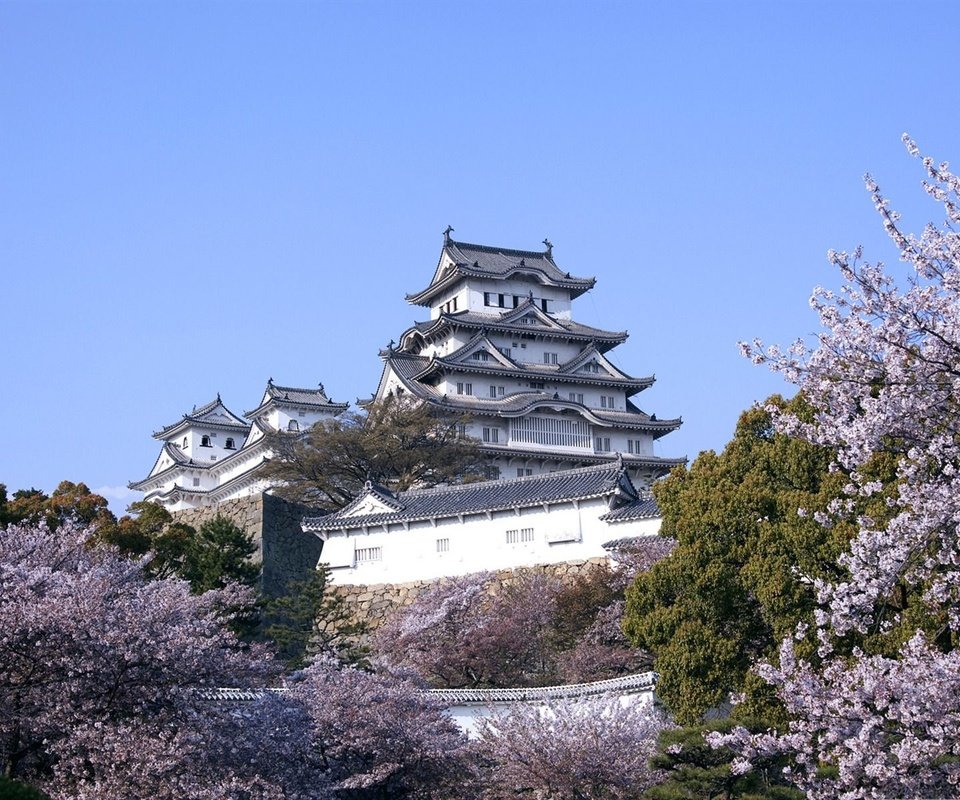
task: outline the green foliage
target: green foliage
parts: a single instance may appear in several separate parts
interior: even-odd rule
[[[679,468],[653,489],[663,516],[661,534],[679,541],[673,553],[642,574],[628,590],[625,630],[635,644],[652,652],[660,679],[657,692],[682,725],[697,723],[708,709],[725,701],[730,692],[751,692],[758,687],[747,678],[751,665],[760,657],[770,657],[780,640],[794,631],[797,622],[812,616],[814,600],[810,582],[803,577],[836,576],[836,559],[851,534],[851,526],[820,527],[812,518],[814,512],[825,509],[831,499],[841,496],[846,477],[830,470],[831,451],[774,432],[768,411],[757,407],[742,414],[733,439],[721,454],[703,452],[688,469]],[[766,402],[809,418],[811,412],[800,397],[787,402],[775,396]],[[812,642],[798,643],[798,653],[810,655]]]
[[[362,641],[368,630],[366,624],[353,619],[343,597],[329,587],[330,568],[323,564],[305,579],[289,583],[283,596],[263,600],[264,636],[275,644],[279,656],[294,670],[309,665],[318,655],[331,654],[344,664],[366,668],[369,651]]]
[[[219,514],[211,520],[202,524],[195,534],[186,544],[180,575],[190,582],[193,592],[198,594],[213,589],[222,588],[232,582],[253,586],[257,581],[260,573],[260,566],[249,559],[257,552],[257,546],[245,532],[227,517]]]
[[[15,523],[34,523],[45,522],[50,529],[55,529],[67,519],[75,520],[82,525],[101,526],[115,524],[116,519],[109,510],[107,500],[100,495],[93,493],[86,484],[62,481],[49,496],[35,488],[17,490],[8,498],[6,486],[0,483],[0,525]]]
[[[0,800],[49,800],[47,795],[25,784],[15,781],[0,775]]]
[[[783,759],[756,759],[754,769],[743,775],[732,774],[731,765],[734,755],[728,747],[714,748],[703,737],[710,732],[728,733],[735,725],[731,720],[711,722],[701,726],[667,729],[659,736],[656,753],[651,760],[651,766],[664,771],[667,775],[658,785],[647,790],[644,796],[647,800],[758,800],[801,800],[803,794],[787,784],[782,775]],[[747,722],[746,726],[752,731],[765,730],[764,724]]]
[[[368,480],[400,490],[416,485],[430,485],[477,476],[483,467],[476,441],[459,436],[459,427],[468,421],[464,416],[439,417],[424,404],[392,398],[371,407],[367,414],[345,413],[333,420],[317,424],[300,437],[278,432],[269,438],[269,446],[278,455],[264,467],[264,475],[280,482],[277,494],[292,500],[327,509],[341,508],[353,500]]]

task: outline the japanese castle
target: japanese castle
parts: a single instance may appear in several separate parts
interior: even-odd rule
[[[488,478],[513,479],[618,462],[639,490],[686,460],[655,455],[653,442],[681,425],[681,419],[659,419],[638,407],[633,398],[653,384],[654,377],[633,377],[611,363],[606,354],[627,339],[626,331],[606,331],[573,321],[572,302],[595,286],[595,278],[574,277],[556,265],[549,240],[541,252],[456,242],[447,228],[437,268],[426,288],[407,296],[407,302],[430,309],[430,319],[415,323],[380,353],[384,367],[375,393],[365,404],[401,395],[421,401],[442,413],[469,415],[463,433],[478,439],[488,460]],[[217,398],[153,434],[163,445],[149,476],[128,485],[172,511],[213,505],[270,489],[258,468],[271,456],[264,438],[268,432],[299,433],[344,411],[348,404],[330,401],[321,385],[316,389],[277,386],[269,380],[259,406],[239,417]]]
[[[271,456],[265,438],[268,433],[282,431],[295,434],[344,411],[349,404],[332,402],[326,395],[323,386],[313,389],[278,386],[269,379],[259,406],[240,417],[229,410],[218,395],[216,399],[183,415],[181,419],[164,427],[152,435],[163,443],[159,455],[147,478],[129,484],[129,488],[146,493],[144,500],[160,503],[172,511],[215,505],[230,500],[262,492],[271,487],[260,475],[259,467]]]
[[[628,338],[625,331],[605,331],[573,321],[572,302],[595,286],[595,278],[574,277],[557,266],[548,239],[543,251],[518,250],[454,241],[448,226],[438,264],[428,287],[406,296],[409,303],[430,308],[430,320],[414,324],[380,354],[385,366],[373,401],[396,395],[412,396],[439,410],[471,416],[466,433],[478,439],[489,460],[489,478],[523,477],[598,464],[622,457],[635,484],[645,487],[685,459],[655,456],[653,441],[681,426],[681,419],[661,419],[640,409],[632,398],[655,382],[653,377],[632,377],[613,364],[605,355]]]

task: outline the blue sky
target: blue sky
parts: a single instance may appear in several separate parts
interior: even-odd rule
[[[218,393],[237,414],[256,406],[267,377],[286,385],[324,385],[336,401],[370,396],[381,373],[377,350],[426,312],[402,299],[428,282],[448,223],[464,241],[533,249],[548,235],[563,269],[598,278],[597,288],[574,305],[579,321],[632,333],[613,359],[632,375],[657,374],[657,384],[637,398],[646,411],[685,418],[684,427],[659,442],[660,454],[693,456],[728,441],[740,410],[786,386],[738,356],[736,342],[755,337],[783,344],[817,329],[807,301],[813,285],[837,283],[824,253],[863,244],[869,257],[894,260],[861,179],[869,169],[914,229],[941,215],[919,188],[923,170],[899,142],[906,130],[936,159],[960,158],[960,111],[955,86],[960,5],[946,2],[504,3],[65,3],[0,1],[0,333],[5,361],[0,399],[0,483],[51,490],[61,479],[86,482],[124,510],[126,482],[145,476],[159,450],[150,433]]]

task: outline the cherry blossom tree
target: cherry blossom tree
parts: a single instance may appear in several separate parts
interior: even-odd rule
[[[486,718],[480,722],[478,754],[482,766],[483,798],[487,800],[504,800],[521,796],[539,797],[545,800],[626,800],[640,797],[662,774],[648,765],[658,735],[667,725],[662,713],[640,704],[623,704],[617,699],[607,700],[537,705],[520,704],[508,714]]]
[[[237,710],[203,701],[197,689],[219,686],[264,686],[275,680],[274,661],[257,646],[242,646],[224,624],[224,611],[251,601],[250,591],[233,586],[194,596],[186,582],[174,579],[146,580],[141,564],[128,560],[109,547],[89,547],[90,532],[67,520],[53,533],[42,524],[0,528],[0,772],[38,786],[55,799],[138,800],[142,798],[321,798],[327,796],[321,763],[308,747],[308,717],[294,707],[282,708],[269,698]]]
[[[815,582],[820,609],[815,619],[819,663],[795,656],[792,639],[782,642],[778,664],[760,665],[761,675],[774,685],[794,719],[786,732],[752,736],[741,729],[722,741],[740,748],[739,769],[747,770],[753,757],[778,752],[793,755],[792,779],[812,797],[876,798],[956,795],[960,784],[960,654],[956,649],[960,620],[960,313],[960,180],[944,165],[923,157],[926,192],[943,207],[947,219],[942,226],[928,225],[919,236],[904,233],[887,199],[869,175],[866,183],[886,230],[906,267],[906,274],[863,261],[861,251],[829,253],[844,282],[839,293],[817,288],[811,302],[823,327],[815,348],[798,342],[785,351],[756,344],[743,348],[757,362],[766,363],[798,385],[818,413],[811,423],[779,414],[779,429],[837,450],[837,467],[849,474],[845,495],[817,520],[828,526],[848,518],[858,499],[876,494],[883,487],[867,473],[874,459],[892,455],[898,461],[895,491],[887,518],[855,517],[856,534],[840,562],[843,578]],[[918,157],[917,146],[905,136],[908,151]]]
[[[306,709],[310,719],[310,732],[338,799],[363,800],[415,798],[419,800],[456,798],[466,800],[472,796],[474,775],[466,738],[443,712],[443,705],[433,699],[416,684],[389,676],[372,674],[328,660],[319,660],[299,674],[290,695]]]
[[[373,650],[388,668],[412,670],[433,685],[444,688],[458,688],[484,686],[517,686],[543,682],[552,674],[549,660],[549,637],[560,583],[541,572],[531,572],[517,576],[516,581],[495,595],[488,591],[491,579],[490,573],[479,573],[452,579],[423,593],[414,604],[395,613],[374,637]]]

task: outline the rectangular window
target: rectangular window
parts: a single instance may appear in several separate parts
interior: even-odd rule
[[[513,308],[517,308],[520,304],[522,300],[521,296],[513,295]]]
[[[599,373],[599,365],[595,362],[590,362],[582,367],[582,371],[593,373]]]
[[[482,441],[490,443],[499,443],[499,429],[497,428],[484,427],[482,430]]]
[[[532,468],[517,468],[517,477],[521,477],[532,476]]]
[[[210,461],[215,461],[217,460],[217,456],[215,455],[211,455],[210,457]]]
[[[473,359],[480,362],[486,362],[490,359],[488,353],[484,350],[477,350],[473,355]]]
[[[457,382],[457,395],[472,395],[472,383]]]
[[[455,296],[452,300],[452,309],[454,312],[458,310],[458,300]]]
[[[547,313],[548,311],[548,299],[543,298],[545,299],[541,299],[541,308],[543,312]]]
[[[466,423],[457,423],[457,438],[462,439],[466,437]]]
[[[194,477],[192,480],[194,488],[195,487],[199,487],[200,485],[200,478]]]
[[[494,306],[495,304],[494,299],[495,295],[489,292],[484,292],[484,306]]]
[[[449,538],[436,539],[436,553],[442,553],[449,552],[450,548],[450,542]]]
[[[512,357],[511,356],[511,348],[505,347],[502,347],[498,348],[501,353],[508,358]]]
[[[358,563],[378,561],[382,561],[382,547],[368,547],[364,548],[355,548],[355,561]]]
[[[595,437],[595,450],[598,452],[608,452],[611,450],[610,441],[610,437]]]
[[[489,385],[489,396],[492,398],[503,397],[505,394],[505,387],[503,386]]]
[[[542,382],[537,382],[533,381],[528,384],[529,388],[539,390],[544,390],[546,385]]]
[[[569,392],[569,401],[577,402],[583,405],[584,397],[583,393]]]
[[[506,307],[505,302],[505,295],[503,294],[499,294],[498,299],[499,297],[499,307],[503,308]]]
[[[530,542],[534,541],[534,528],[524,528],[522,529],[514,529],[506,531],[506,544],[512,544]]]
[[[554,365],[558,363],[558,354],[551,352],[545,352],[543,357],[545,364],[554,364]]]
[[[551,446],[574,447],[586,449],[591,447],[591,428],[583,419],[574,419],[528,415],[510,421],[510,437],[512,441]]]
[[[615,409],[614,396],[601,396],[601,408]]]

